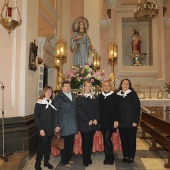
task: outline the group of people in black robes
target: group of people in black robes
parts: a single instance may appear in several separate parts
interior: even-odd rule
[[[49,169],[53,169],[53,166],[49,163],[50,153],[50,144],[54,132],[60,132],[61,136],[64,140],[64,148],[61,152],[61,162],[65,167],[70,168],[72,163],[71,158],[73,152],[74,140],[74,136],[79,130],[82,137],[82,143],[83,163],[87,168],[92,162],[91,156],[93,144],[93,138],[97,130],[101,130],[103,137],[105,158],[103,162],[104,165],[114,165],[114,157],[113,144],[111,140],[111,136],[118,128],[120,136],[123,154],[122,163],[133,163],[136,150],[136,136],[138,123],[140,115],[140,102],[136,93],[133,89],[129,79],[123,79],[120,84],[118,92],[112,91],[111,80],[106,80],[102,82],[103,91],[98,96],[94,95],[91,81],[86,81],[83,85],[82,94],[77,96],[71,92],[70,83],[69,81],[64,81],[62,85],[62,91],[54,97],[54,106],[52,103],[52,88],[48,86],[43,91],[43,93],[35,105],[35,126],[37,127],[39,138],[39,144],[37,152],[35,167],[36,170],[41,170],[41,161],[44,154],[44,166]]]

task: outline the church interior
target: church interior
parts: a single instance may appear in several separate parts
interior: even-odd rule
[[[170,56],[170,0],[65,0],[0,0],[0,13],[0,49],[1,53],[0,58],[0,113],[0,151],[0,170],[7,170],[14,166],[16,170],[34,170],[35,156],[38,143],[38,139],[34,122],[34,106],[44,87],[48,85],[54,89],[55,95],[61,90],[61,82],[65,79],[70,79],[69,74],[74,67],[72,66],[91,68],[101,73],[103,77],[98,81],[94,81],[96,94],[102,89],[98,86],[103,80],[111,79],[114,90],[118,89],[122,79],[127,78],[131,80],[132,86],[137,93],[141,103],[142,113],[147,112],[151,117],[144,115],[138,129],[137,142],[137,156],[133,165],[125,165],[121,163],[121,149],[115,150],[116,158],[114,166],[105,166],[102,164],[103,160],[103,152],[97,152],[93,154],[93,165],[86,168],[81,165],[81,153],[78,158],[75,153],[74,159],[76,163],[72,168],[81,170],[123,169],[154,169],[161,170],[170,168],[170,133],[168,128],[170,125]],[[89,41],[90,47],[86,60],[82,62],[74,58],[74,51],[71,47],[72,37],[77,30],[79,21],[83,21],[86,29]],[[64,169],[60,164],[60,156],[55,155],[53,150],[51,157],[51,161],[57,170]],[[156,133],[151,127],[144,137],[144,128],[147,129],[149,125],[145,122],[157,127]],[[74,82],[72,88],[72,92],[79,93],[81,85],[75,86]],[[7,157],[5,153],[13,153]],[[62,45],[62,51],[58,51]],[[148,12],[147,16],[142,16],[146,13]],[[10,23],[12,18],[14,23]],[[5,23],[7,19],[9,23]]]

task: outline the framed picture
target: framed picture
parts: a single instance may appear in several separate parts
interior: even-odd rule
[[[140,98],[141,99],[145,99],[145,92],[141,91],[139,99]]]
[[[162,99],[163,95],[163,92],[162,91],[158,91],[157,95],[157,99]]]

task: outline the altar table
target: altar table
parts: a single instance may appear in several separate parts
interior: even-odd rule
[[[103,137],[101,131],[96,131],[96,132],[94,136],[93,143],[93,147],[92,152],[94,153],[99,152],[103,152],[104,150]],[[77,132],[79,133],[75,135],[74,146],[73,152],[75,155],[82,154],[82,140],[80,132]],[[113,150],[116,151],[122,151],[120,138],[119,136],[119,132],[117,129],[116,133],[113,133],[111,138],[113,145],[114,143],[113,147]],[[54,156],[58,156],[60,154],[60,150],[56,149],[55,147],[51,146],[51,154]]]
[[[158,107],[163,107],[162,114],[163,112],[163,116],[162,119],[165,120],[166,120],[166,108],[170,106],[170,99],[163,99],[165,98],[161,99],[151,98],[153,99],[140,99],[141,105],[142,106]]]

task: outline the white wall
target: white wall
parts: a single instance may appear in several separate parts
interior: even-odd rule
[[[37,44],[38,36],[38,0],[24,0],[23,3],[23,20],[27,21],[22,24],[22,30],[21,35],[22,33],[21,45],[22,43],[21,50],[21,64],[20,85],[23,88],[20,88],[20,111],[19,115],[21,116],[25,116],[31,114],[33,114],[34,107],[37,97],[38,89],[37,91],[38,73],[36,70],[35,72],[28,69],[29,59],[29,57],[30,43],[36,40],[36,44]]]
[[[1,36],[0,43],[0,51],[3,53],[0,56],[0,81],[4,82],[5,88],[5,99],[4,103],[5,107],[4,112],[5,110],[5,117],[25,116],[33,113],[35,103],[37,96],[37,72],[30,71],[28,68],[29,56],[30,42],[37,40],[38,30],[38,0],[23,0],[18,2],[18,6],[21,16],[22,20],[22,24],[18,27],[11,33],[10,37],[5,29],[0,25],[0,32]],[[0,110],[2,107],[2,101],[1,97],[3,92],[0,92]],[[0,8],[1,10],[4,2],[0,1]],[[17,16],[16,11],[12,14]],[[15,5],[15,3],[9,5]]]

